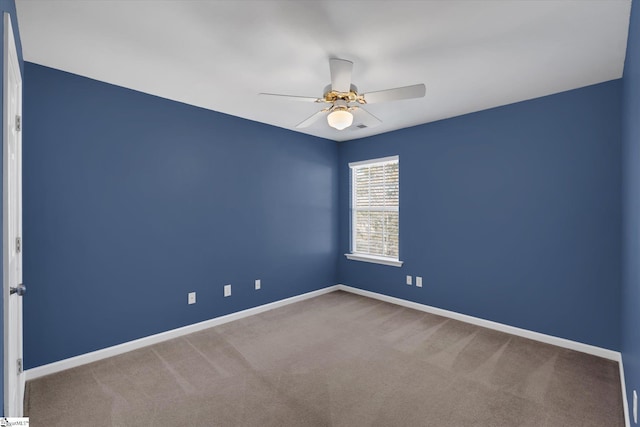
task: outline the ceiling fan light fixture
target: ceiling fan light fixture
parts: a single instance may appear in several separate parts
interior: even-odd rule
[[[426,93],[426,86],[422,84],[400,87],[362,94],[358,93],[357,87],[351,82],[353,62],[344,59],[330,58],[329,62],[331,78],[331,83],[325,87],[321,98],[265,93],[261,93],[260,95],[300,101],[329,104],[322,109],[296,125],[294,129],[303,129],[308,128],[317,122],[322,117],[327,117],[327,122],[329,126],[337,130],[343,130],[353,125],[354,120],[353,111],[358,115],[358,119],[356,128],[361,129],[379,125],[382,121],[360,106],[368,104],[424,97]]]
[[[330,126],[338,130],[342,130],[352,125],[353,121],[353,116],[350,112],[345,109],[337,109],[330,113],[327,117],[327,121]]]

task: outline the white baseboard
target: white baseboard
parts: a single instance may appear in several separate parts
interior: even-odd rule
[[[626,426],[629,427],[629,415],[624,378],[624,373],[621,353],[614,351],[578,342],[536,332],[450,311],[398,298],[339,284],[278,301],[175,329],[103,349],[26,370],[24,374],[27,381],[124,353],[171,339],[267,311],[335,291],[339,290],[442,316],[499,331],[609,359],[619,362]]]
[[[619,364],[620,379],[622,392],[623,406],[625,419],[625,423],[626,427],[630,427],[631,424],[630,419],[629,406],[627,398],[625,377],[624,372],[622,353],[619,353],[620,355],[618,362]]]
[[[23,371],[27,381],[90,363],[178,337],[243,318],[268,311],[277,308],[338,290],[339,286],[335,285],[318,290],[233,313],[197,323],[131,341],[121,344],[40,366]]]
[[[483,327],[542,342],[569,349],[574,350],[612,360],[619,361],[621,357],[619,352],[541,333],[532,331],[455,312],[438,308],[431,306],[356,288],[345,285],[338,285],[338,289],[352,293],[387,302],[421,311],[446,317]]]

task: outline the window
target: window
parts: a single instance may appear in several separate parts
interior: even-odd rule
[[[349,259],[371,262],[401,267],[403,261],[399,261],[399,156],[394,156],[365,161],[350,163],[351,179],[351,253],[345,255]]]

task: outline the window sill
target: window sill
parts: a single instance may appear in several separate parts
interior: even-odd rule
[[[403,261],[396,260],[394,259],[369,255],[348,253],[344,256],[350,260],[354,260],[359,261],[379,264],[397,267],[401,267],[403,265]]]

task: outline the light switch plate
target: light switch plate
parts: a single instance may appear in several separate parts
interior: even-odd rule
[[[417,276],[416,279],[416,287],[422,287],[422,278],[421,276]]]
[[[232,285],[228,284],[224,286],[224,297],[228,297],[231,296],[231,286]]]
[[[256,279],[255,282],[255,290],[257,290],[261,289],[261,281],[260,279]]]
[[[406,284],[408,285],[412,285],[412,276],[408,275],[406,277]]]
[[[189,292],[188,295],[188,304],[195,304],[196,302],[196,292]]]

